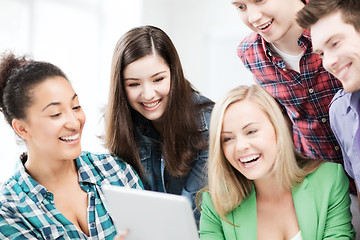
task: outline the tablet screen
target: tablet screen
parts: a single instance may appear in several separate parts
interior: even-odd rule
[[[119,233],[128,228],[129,234],[126,240],[197,240],[199,239],[195,222],[190,203],[186,197],[178,195],[168,194],[145,190],[141,190],[109,185],[105,185],[101,187],[105,197],[105,203],[113,219],[116,228]]]

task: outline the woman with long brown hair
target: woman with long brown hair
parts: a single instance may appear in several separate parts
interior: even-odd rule
[[[178,54],[172,42],[166,33],[157,27],[149,26],[144,26],[132,29],[123,35],[118,42],[113,53],[110,94],[106,115],[106,146],[110,151],[123,159],[133,166],[140,176],[146,189],[156,191],[184,195],[190,198],[195,212],[195,196],[198,190],[202,188],[206,180],[206,165],[208,153],[207,149],[209,120],[212,107],[212,101],[200,95],[192,86],[190,82],[185,79]],[[197,221],[199,216],[197,211],[195,215]]]

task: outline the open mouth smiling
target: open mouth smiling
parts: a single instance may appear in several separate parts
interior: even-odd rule
[[[260,30],[265,30],[273,23],[274,19],[271,19],[271,20],[264,24],[258,26],[256,27]]]
[[[75,141],[79,138],[79,133],[77,133],[77,134],[69,136],[60,137],[59,139],[62,141],[68,142]]]
[[[257,162],[261,155],[262,154],[252,154],[254,155],[250,155],[242,158],[239,158],[239,160],[242,164],[244,167],[248,167],[252,166]]]
[[[147,103],[143,102],[140,103],[143,107],[151,109],[152,108],[156,107],[161,101],[161,99],[151,102]]]

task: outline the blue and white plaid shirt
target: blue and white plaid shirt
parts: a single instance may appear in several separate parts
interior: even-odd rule
[[[19,162],[15,174],[1,187],[0,198],[0,239],[113,239],[116,234],[115,227],[104,203],[104,196],[100,188],[102,184],[109,184],[134,188],[143,188],[142,184],[134,170],[127,164],[110,154],[104,154],[98,155],[87,152],[83,152],[76,160],[79,176],[79,183],[82,189],[88,193],[88,224],[90,237],[86,236],[82,231],[63,216],[55,207],[53,194],[44,187],[36,182],[25,170],[24,166]]]

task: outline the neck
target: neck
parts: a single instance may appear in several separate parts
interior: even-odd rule
[[[270,176],[272,177],[267,177],[266,179],[262,179],[254,180],[254,184],[255,186],[257,199],[264,199],[269,200],[273,199],[276,200],[280,198],[285,194],[291,193],[291,189],[289,187],[289,189],[279,186],[279,184],[277,180],[276,180],[274,176]]]
[[[276,42],[271,43],[278,49],[282,52],[287,54],[295,56],[300,54],[303,50],[302,49],[298,44],[298,40],[302,33],[303,29],[298,26],[296,26],[296,29],[291,29],[287,36]]]
[[[293,3],[297,5],[295,6],[294,7],[294,19],[285,36],[281,38],[281,40],[272,43],[279,49],[279,50],[287,54],[292,55],[299,55],[302,51],[301,47],[298,44],[298,40],[301,35],[303,31],[303,30],[297,23],[295,19],[296,13],[301,10],[304,6],[304,4],[300,1],[298,0]]]
[[[30,176],[40,184],[48,188],[51,186],[55,186],[67,181],[69,179],[77,176],[78,174],[75,161],[73,160],[62,160],[51,158],[53,159],[47,158],[42,158],[38,156],[34,155],[29,152],[27,161],[24,165],[26,169]]]
[[[160,119],[151,121],[152,124],[158,133],[160,137],[161,136],[162,138],[163,134],[163,122],[161,117]]]

